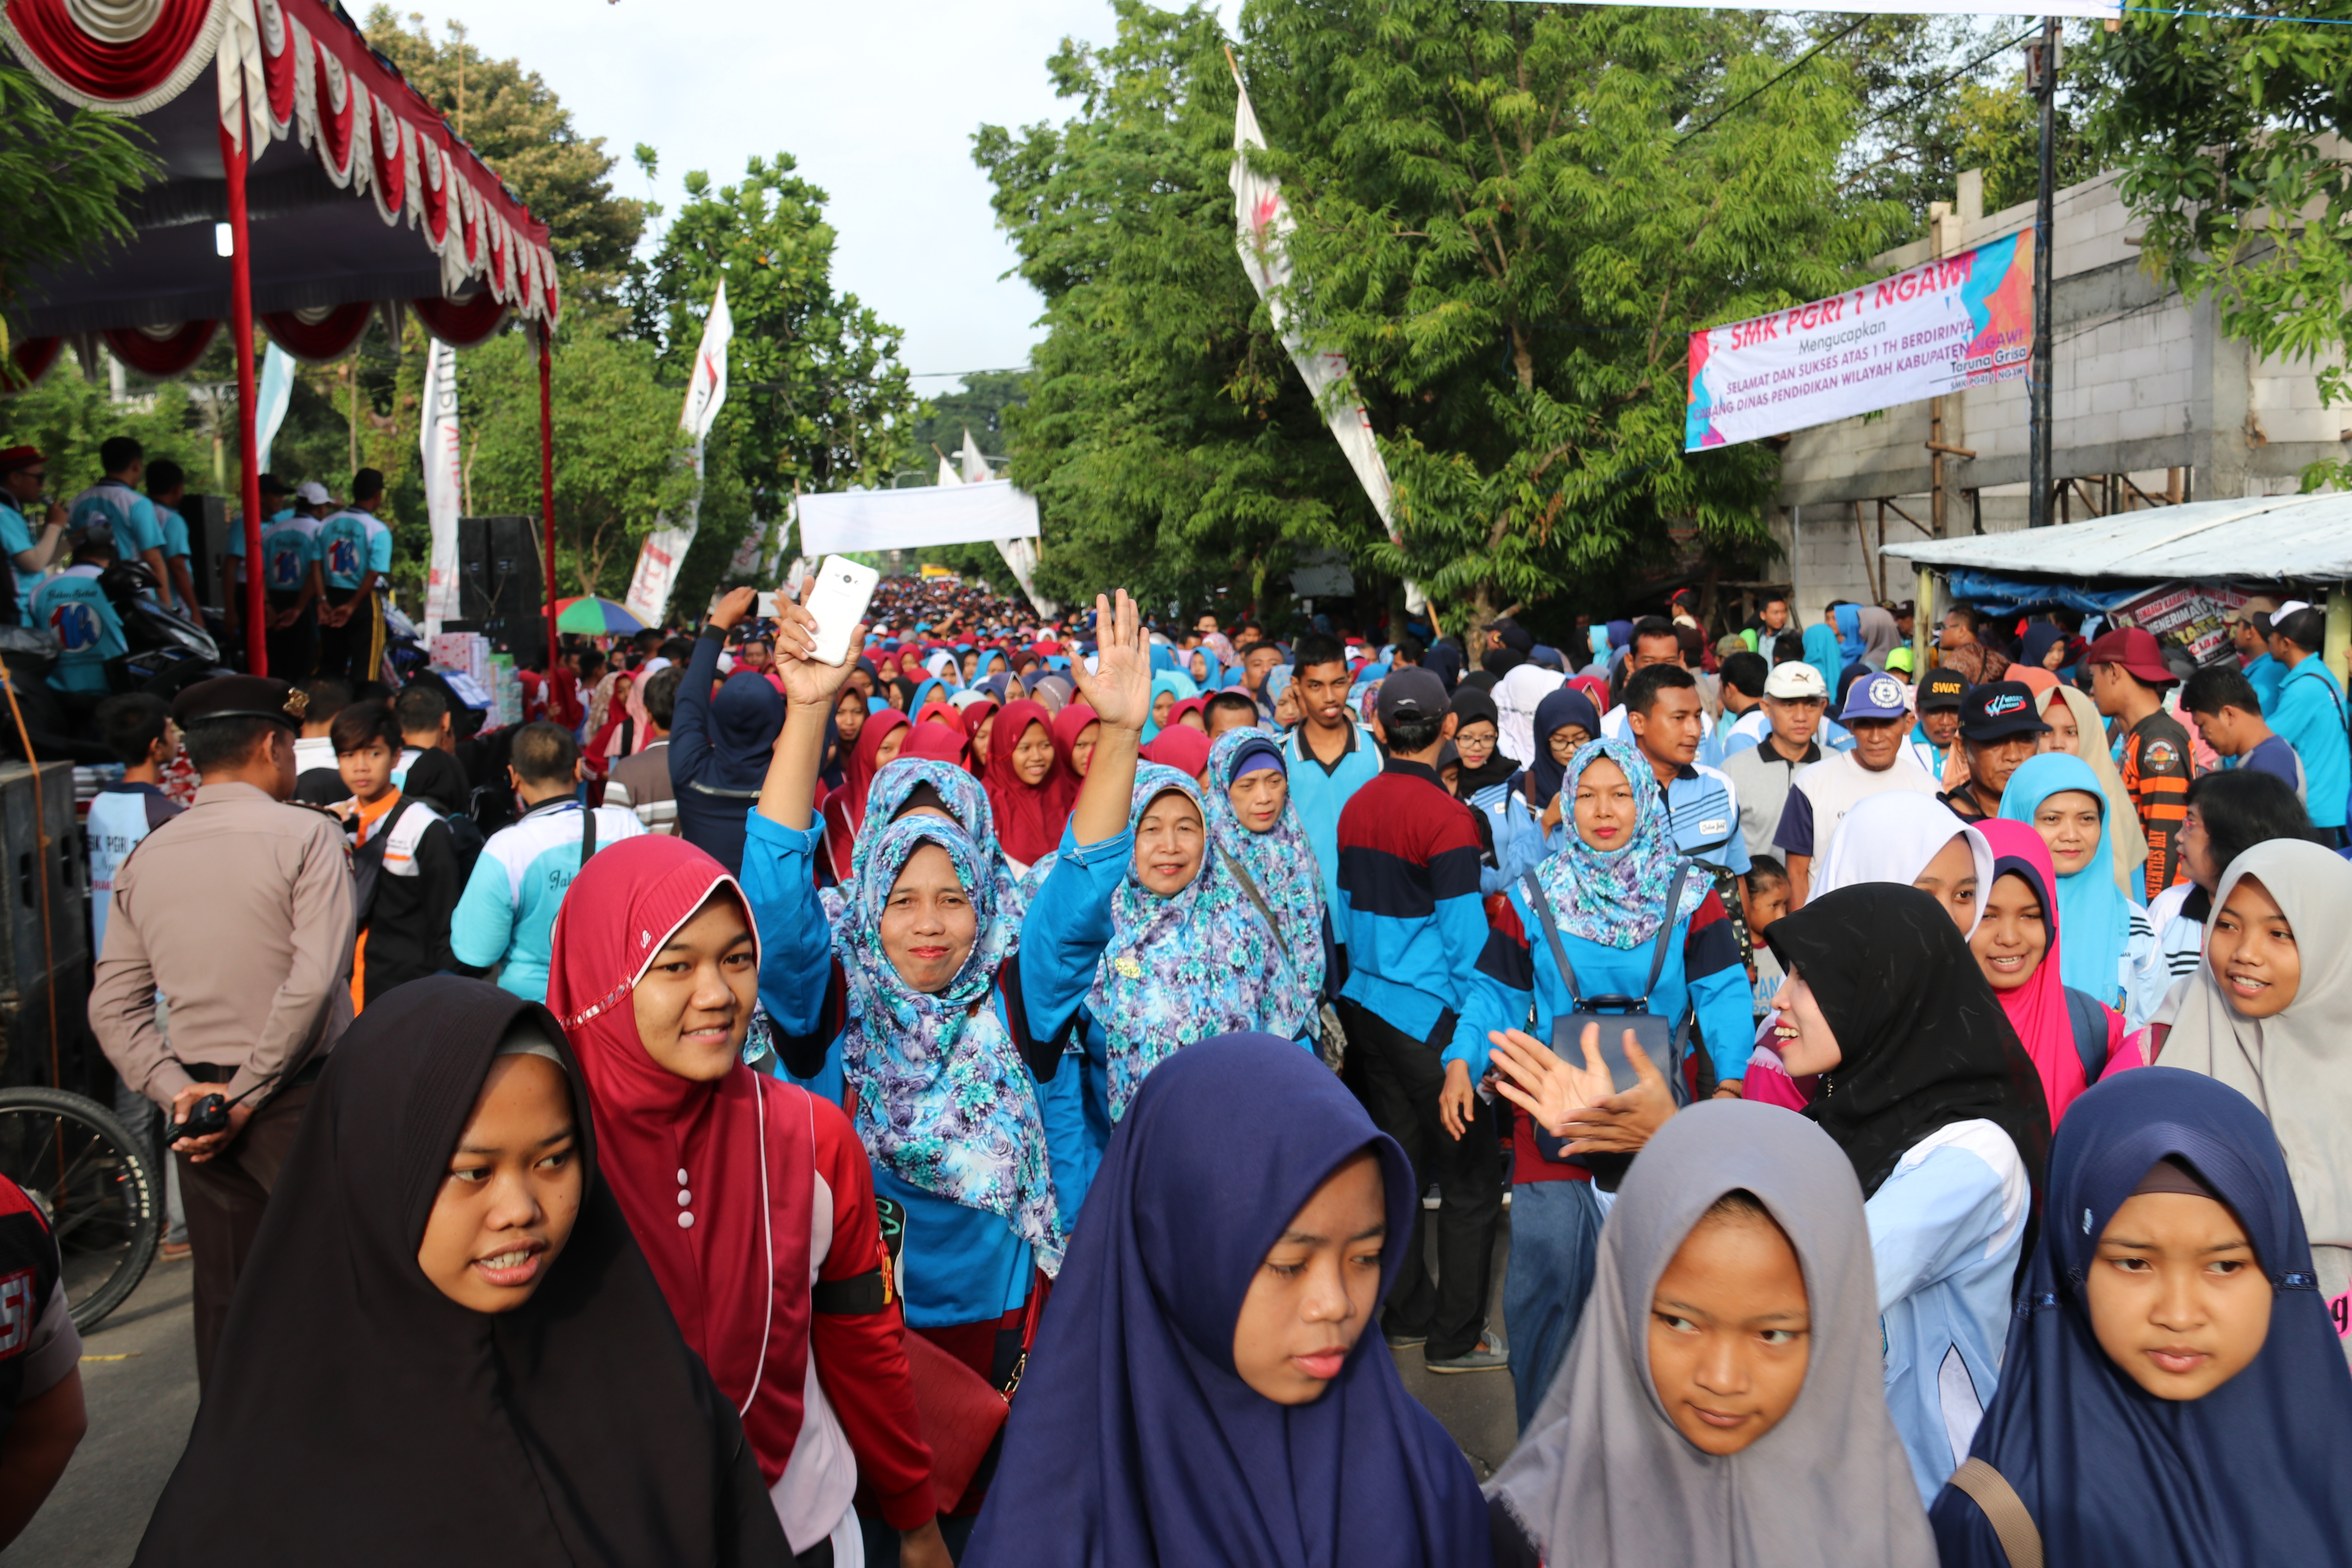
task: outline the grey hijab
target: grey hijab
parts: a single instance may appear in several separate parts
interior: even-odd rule
[[[2253,876],[2284,914],[2296,938],[2303,968],[2296,995],[2285,1009],[2264,1020],[2243,1019],[2231,1005],[2206,961],[2199,964],[2159,1057],[2162,1065],[2199,1072],[2242,1091],[2272,1120],[2314,1247],[2352,1247],[2352,1154],[2347,1153],[2346,1129],[2352,1126],[2352,1066],[2343,1047],[2346,1024],[2352,1012],[2352,864],[2320,845],[2276,838],[2247,849],[2224,870],[2212,902],[2218,912],[2242,879]]]
[[[1774,1106],[1720,1100],[1676,1113],[1635,1160],[1601,1237],[1596,1280],[1585,1314],[1558,1376],[1515,1452],[1486,1489],[1556,1568],[1936,1568],[1937,1550],[1884,1394],[1874,1269],[1859,1184],[1845,1155],[1817,1126]],[[1738,1456],[1702,1455],[1670,1423],[1648,1373],[1648,1326],[1655,1284],[1699,1217],[1727,1191],[1754,1193],[1790,1237],[1806,1278],[1812,1338],[1804,1388],[1782,1422]]]
[[[1892,614],[1879,605],[1864,605],[1859,608],[1858,630],[1864,644],[1863,662],[1874,670],[1885,671],[1886,658],[1899,643],[1899,629]]]

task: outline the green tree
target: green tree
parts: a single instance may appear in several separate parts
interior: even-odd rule
[[[2341,358],[2352,333],[2352,160],[2344,152],[2352,130],[2352,5],[2335,1],[2297,8],[2310,19],[2257,20],[2131,11],[2116,34],[2092,33],[2087,53],[2101,84],[2086,125],[2093,146],[2121,175],[2118,190],[2143,229],[2142,261],[2192,298],[2212,293],[2224,328],[2265,355],[2313,363],[2324,401],[2339,404],[2350,392]],[[2352,476],[2352,465],[2328,460],[2305,470],[2306,488]]]
[[[1065,123],[979,130],[973,156],[996,186],[993,204],[1021,258],[1019,272],[1045,299],[1045,340],[1034,351],[1025,402],[1004,410],[1014,480],[1038,497],[1046,534],[1039,586],[1047,596],[1072,604],[1115,585],[1131,586],[1150,604],[1197,600],[1227,581],[1261,598],[1278,592],[1301,542],[1360,535],[1372,527],[1370,510],[1268,324],[1234,248],[1233,196],[1226,184],[1234,100],[1215,14],[1204,5],[1165,11],[1136,0],[1116,0],[1117,33],[1102,48],[1067,40],[1047,64],[1058,94],[1076,106]]]
[[[88,257],[132,234],[125,204],[156,170],[144,136],[135,126],[105,113],[59,110],[28,74],[13,63],[0,61],[0,212],[7,216],[0,225],[0,386],[14,375],[5,356],[10,343],[5,310],[28,271]]]
[[[556,577],[566,592],[618,597],[625,591],[640,543],[658,515],[680,513],[698,494],[678,419],[678,394],[656,380],[651,345],[623,340],[594,325],[581,323],[555,336],[551,373],[555,468]],[[535,343],[526,332],[507,332],[459,356],[459,401],[473,511],[540,515],[541,487],[539,384]]]
[[[614,195],[609,179],[616,161],[601,138],[581,136],[568,110],[537,73],[525,71],[520,59],[494,59],[469,43],[463,25],[451,23],[446,39],[435,40],[419,16],[404,29],[391,6],[379,3],[369,10],[364,29],[372,44],[389,57],[413,88],[443,112],[452,126],[549,228],[567,310],[576,302],[591,308],[618,296],[646,222],[659,210],[647,202]]]
[[[168,458],[181,463],[188,470],[192,488],[204,489],[210,477],[210,444],[193,431],[188,394],[180,384],[165,384],[138,392],[127,405],[113,404],[105,377],[86,378],[77,359],[69,352],[36,384],[0,400],[0,446],[36,445],[47,457],[51,493],[64,500],[103,476],[97,450],[107,438],[124,434],[141,441],[148,461]]]
[[[835,233],[824,218],[826,194],[797,174],[790,154],[771,158],[751,157],[741,183],[715,187],[706,172],[691,172],[684,182],[688,195],[633,297],[636,335],[657,347],[663,370],[683,393],[712,299],[724,282],[733,325],[727,398],[717,421],[750,500],[761,516],[779,516],[795,489],[827,490],[890,483],[898,426],[916,404],[898,353],[902,334],[853,296],[835,292],[832,277]]]

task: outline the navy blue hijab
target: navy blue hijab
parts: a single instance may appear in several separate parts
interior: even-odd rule
[[[1487,1513],[1470,1465],[1438,1421],[1404,1389],[1379,1327],[1377,1304],[1341,1373],[1314,1404],[1284,1407],[1249,1389],[1234,1371],[1231,1345],[1244,1299],[1267,1252],[1321,1182],[1355,1153],[1370,1149],[1382,1163],[1389,1238],[1383,1256],[1381,1295],[1395,1282],[1417,1195],[1405,1158],[1328,1070],[1293,1041],[1242,1033],[1192,1045],[1155,1067],[1115,1131],[1081,1215],[1007,1427],[1001,1463],[963,1568],[1168,1568],[1490,1567]]]
[[[2045,1221],[2006,1349],[2000,1383],[1970,1449],[2011,1482],[2035,1521],[2052,1564],[2129,1563],[2136,1568],[2216,1568],[2336,1561],[2352,1537],[2352,1488],[2342,1479],[2343,1457],[2352,1452],[2352,1382],[2316,1283],[2302,1216],[2277,1141],[2262,1111],[2235,1089],[2200,1074],[2158,1067],[2126,1072],[2095,1086],[2069,1107],[2050,1159]],[[2200,1401],[2167,1402],[2147,1394],[2105,1355],[2095,1338],[2081,1289],[2105,1225],[2160,1160],[2183,1162],[2237,1215],[2275,1292],[2268,1339],[2252,1364]],[[1948,1486],[1930,1510],[1944,1568],[2006,1568],[2007,1561],[1977,1504]]]
[[[1529,769],[1526,792],[1531,806],[1538,812],[1547,809],[1560,789],[1566,766],[1553,758],[1549,744],[1550,735],[1566,725],[1582,726],[1590,739],[1598,740],[1601,735],[1601,720],[1592,701],[1582,690],[1565,686],[1539,700],[1533,721],[1536,756]]]

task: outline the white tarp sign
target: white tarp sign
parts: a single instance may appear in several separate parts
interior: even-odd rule
[[[290,406],[290,396],[297,368],[295,359],[274,341],[268,345],[257,390],[256,411],[257,457],[260,471],[269,472],[275,436],[278,433]]]
[[[2034,231],[2030,227],[1957,255],[1939,258],[1834,297],[1690,334],[1685,450],[1693,451],[1777,435],[1905,404],[2023,377],[2031,365]]]
[[[701,475],[705,440],[724,402],[727,386],[727,353],[733,329],[722,282],[714,300],[697,353],[680,425],[693,439],[692,463],[698,478]],[[684,524],[661,523],[646,538],[624,603],[630,612],[648,626],[661,625],[678,570],[698,531],[695,507],[689,506]]]
[[[1874,14],[2044,16],[2117,18],[2123,15],[2122,0],[2059,0],[2029,7],[1999,0],[1874,0],[1868,9]],[[1780,0],[1625,0],[1629,4],[1672,8],[1722,8],[1782,11],[1790,8]]]
[[[1314,347],[1291,320],[1284,295],[1294,273],[1286,241],[1297,224],[1276,180],[1250,168],[1247,151],[1266,146],[1247,92],[1236,69],[1237,106],[1229,184],[1236,197],[1237,251],[1260,298],[1265,299],[1276,328],[1318,407],[1327,410],[1328,425],[1373,504],[1392,545],[1402,543],[1401,532],[1394,520],[1392,489],[1364,405],[1353,396],[1346,356]],[[1416,584],[1407,583],[1408,608],[1417,614],[1426,602]]]
[[[796,500],[801,552],[812,559],[829,554],[1036,538],[1040,530],[1035,498],[1016,489],[1008,479],[971,483],[801,495]]]
[[[429,527],[429,563],[425,610],[425,631],[428,638],[440,633],[444,620],[460,618],[457,527],[462,498],[455,349],[436,338],[430,344],[421,399],[424,416],[419,438]]]

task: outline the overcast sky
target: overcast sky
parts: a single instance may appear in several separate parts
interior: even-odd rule
[[[1116,19],[1105,0],[436,0],[421,6],[393,0],[402,16],[419,9],[436,33],[454,16],[487,54],[519,58],[558,93],[583,134],[605,138],[619,194],[653,196],[674,213],[688,170],[703,169],[720,184],[740,176],[749,155],[787,151],[831,198],[828,215],[839,235],[835,282],[905,330],[904,362],[917,374],[1013,367],[1024,363],[1042,303],[1023,281],[999,279],[1017,259],[989,204],[990,183],[971,159],[971,133],[983,121],[1017,126],[1071,113],[1053,94],[1045,62],[1066,35],[1100,43],[1113,36]],[[652,193],[628,155],[640,141],[659,149],[659,181]],[[952,388],[953,380],[929,377],[916,384],[926,395]]]

